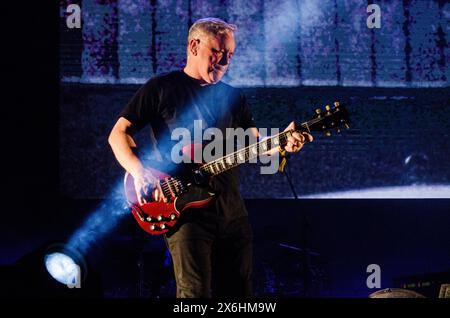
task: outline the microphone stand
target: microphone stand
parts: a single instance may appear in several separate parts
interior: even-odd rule
[[[310,297],[310,283],[311,282],[310,275],[310,264],[308,242],[307,234],[308,226],[308,222],[305,214],[299,208],[300,220],[300,232],[301,256],[303,264],[303,293],[304,297]],[[286,153],[286,161],[283,173],[285,175],[295,200],[297,207],[299,204],[299,198],[296,191],[291,178],[288,163],[290,155]]]

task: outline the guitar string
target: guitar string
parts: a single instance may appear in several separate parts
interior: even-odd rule
[[[270,144],[278,137],[278,144],[283,144],[288,134],[300,131],[293,129],[276,135],[234,152],[228,155],[205,164],[199,170],[205,170],[211,174],[216,175],[235,167],[253,158],[250,153],[250,149],[256,149],[255,157],[260,156],[261,146],[266,144],[266,148]],[[182,188],[182,185],[180,181],[173,178],[169,180],[164,180],[164,182],[160,182],[161,189],[165,192],[173,193],[178,192],[177,186]],[[324,117],[320,116],[302,124],[300,126],[309,130],[309,126],[310,126],[324,119],[330,115],[325,115]],[[239,163],[239,154],[244,153],[244,159]],[[231,164],[227,165],[227,158],[231,158],[233,159]],[[215,165],[218,172],[213,171],[213,165]],[[219,163],[222,167],[218,167]],[[269,147],[270,149],[274,147]]]
[[[253,147],[259,150],[261,144],[271,142],[277,137],[281,138],[285,138],[289,133],[291,134],[294,132],[298,132],[301,130],[293,130],[295,129],[280,133],[267,139],[246,147],[221,158],[212,161],[207,163],[200,168],[204,170],[211,170],[206,172],[212,172],[213,175],[216,175],[224,171],[226,171],[250,159],[248,150]],[[236,160],[233,160],[233,165],[224,169],[217,169],[220,171],[216,174],[211,167],[220,163],[224,166],[223,162],[226,162],[226,158],[231,157],[235,158],[240,153],[244,153],[244,161],[240,163]],[[314,124],[328,118],[328,116],[332,115],[341,110],[339,108],[332,113],[325,114],[325,116],[320,116],[309,121],[301,124],[300,126],[309,130],[309,127]],[[272,146],[269,150],[273,148]]]
[[[256,157],[261,154],[261,148],[268,148],[268,143],[272,144],[272,140],[275,140],[278,136],[279,142],[284,143],[285,134],[280,133],[270,138],[246,147],[230,154],[222,158],[220,158],[206,164],[205,168],[214,168],[214,164],[219,172],[214,174],[220,173],[220,170],[225,171],[245,162],[250,159],[252,159],[251,156],[250,149],[257,151],[254,157]],[[227,166],[227,160],[228,158],[232,159],[232,163]],[[239,155],[243,153],[244,157],[242,160]],[[225,167],[225,169],[218,166],[219,164],[223,167]],[[268,149],[262,149],[265,151]],[[265,145],[265,147],[261,146]]]
[[[291,134],[293,130],[280,133],[267,139],[256,143],[234,152],[228,155],[210,162],[202,166],[200,169],[205,170],[211,174],[216,175],[228,170],[241,164],[260,155],[261,145],[266,144],[272,144],[272,140],[276,139],[278,136],[279,144],[283,144],[286,140],[280,141],[283,139],[289,134]],[[250,159],[250,149],[252,148],[257,150],[256,155]],[[226,158],[229,158],[232,157],[232,164],[229,166],[226,165]],[[244,159],[242,160],[239,159],[239,154],[244,153]],[[213,169],[215,164],[219,171],[214,173]],[[217,166],[219,163],[223,166],[225,166],[225,169]],[[269,150],[273,148],[271,146]]]
[[[199,169],[205,171],[213,175],[219,174],[237,166],[251,159],[260,155],[261,151],[262,145],[266,145],[265,148],[271,149],[274,147],[270,147],[274,140],[278,137],[278,144],[284,144],[288,135],[301,130],[290,130],[285,132],[280,133],[267,139],[241,149],[221,158],[215,160],[205,164]],[[302,123],[301,126],[307,129],[312,125],[322,120],[327,117],[318,117],[306,123]],[[173,180],[165,181],[166,185],[167,185],[165,189],[170,191],[170,186],[176,187],[174,179]],[[256,153],[254,157],[251,157],[250,150],[256,149]],[[227,158],[233,159],[231,164],[227,164]],[[239,155],[244,154],[244,159],[240,161]]]

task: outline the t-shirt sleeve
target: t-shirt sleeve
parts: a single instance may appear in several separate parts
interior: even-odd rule
[[[239,126],[243,128],[245,130],[251,127],[256,127],[256,123],[253,117],[250,105],[249,106],[246,96],[242,93],[244,92],[240,92],[240,107]]]
[[[118,117],[123,117],[130,121],[133,125],[136,130],[138,131],[148,124],[158,113],[159,97],[159,93],[158,81],[155,79],[151,79],[139,89],[120,113]]]

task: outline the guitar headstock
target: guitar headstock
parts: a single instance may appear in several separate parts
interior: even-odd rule
[[[349,129],[349,117],[346,108],[337,101],[335,101],[333,107],[326,105],[324,109],[317,108],[315,111],[315,114],[312,119],[302,125],[302,126],[307,128],[309,131],[313,131],[324,132],[326,136],[330,136],[333,129],[339,134],[342,128]]]

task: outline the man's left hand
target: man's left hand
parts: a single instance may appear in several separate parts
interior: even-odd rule
[[[287,142],[287,143],[284,148],[287,152],[292,153],[300,151],[306,142],[312,142],[313,140],[313,136],[306,132],[298,133],[300,132],[295,132],[290,136],[288,137]],[[287,127],[284,131],[295,130],[296,128],[295,123],[293,120]]]

